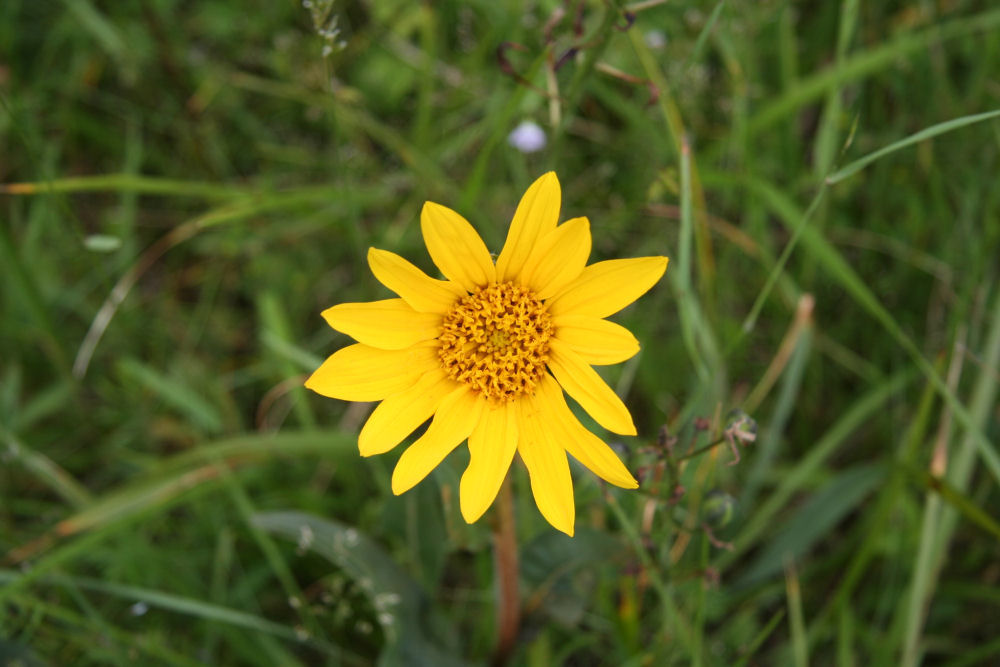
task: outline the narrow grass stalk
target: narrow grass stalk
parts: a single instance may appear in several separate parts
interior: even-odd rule
[[[235,506],[274,575],[279,582],[287,598],[288,603],[295,611],[303,625],[307,636],[323,641],[322,625],[318,622],[294,576],[291,569],[271,537],[254,522],[253,518],[256,513],[256,509],[244,486],[230,468],[228,464],[220,458],[216,458],[214,464],[234,506]]]
[[[707,41],[714,29],[727,0],[718,0],[703,28],[699,33],[695,43],[685,61],[684,66],[687,69],[700,60]]]
[[[607,493],[606,498],[609,507],[622,528],[633,551],[638,558],[646,575],[659,596],[665,621],[660,626],[666,638],[681,642],[690,655],[694,653],[694,630],[681,614],[672,592],[661,575],[659,565],[653,560],[632,520],[618,502],[613,493]]]
[[[958,511],[953,508],[943,508],[938,494],[929,492],[926,501],[920,545],[916,558],[915,569],[911,587],[911,599],[905,610],[907,615],[901,663],[906,667],[918,664],[920,655],[920,641],[922,629],[942,565],[946,556],[958,519]],[[939,450],[931,463],[931,476],[945,474],[947,481],[961,494],[968,488],[980,444],[977,440],[994,404],[998,385],[996,370],[1000,365],[1000,289],[994,296],[994,313],[983,350],[983,364],[969,404],[965,435],[957,451],[951,455]],[[943,431],[942,442],[946,442],[950,434]],[[949,414],[954,412],[954,406],[948,403]]]
[[[777,610],[752,640],[747,644],[746,648],[742,651],[743,655],[741,659],[733,667],[745,667],[750,661],[756,652],[773,633],[788,612],[783,608]]]
[[[227,200],[251,195],[257,192],[256,188],[221,184],[160,178],[128,173],[117,173],[63,178],[46,181],[0,184],[0,194],[21,195],[35,195],[56,193],[111,192],[151,195],[187,197],[214,200]]]
[[[828,174],[835,160],[836,149],[840,132],[842,107],[842,93],[841,86],[835,86],[828,91],[814,145],[814,172],[819,179]],[[841,3],[838,29],[835,62],[838,67],[845,59],[856,27],[858,16],[859,0],[845,0]]]
[[[789,614],[790,632],[792,643],[793,660],[796,667],[808,667],[808,655],[804,616],[802,607],[801,590],[797,572],[793,560],[789,557],[785,563],[785,573],[786,597]]]
[[[803,235],[810,220],[817,210],[825,194],[826,187],[821,185],[809,206],[799,219],[792,235],[758,295],[749,313],[742,324],[742,331],[744,335],[753,330],[757,319],[773,287],[782,273],[793,251]],[[732,347],[739,339],[731,343]]]
[[[667,134],[676,154],[681,160],[681,169],[688,169],[686,184],[682,184],[682,197],[688,197],[688,206],[693,217],[694,239],[698,262],[699,287],[702,298],[707,304],[710,312],[714,300],[716,267],[713,246],[708,224],[707,206],[697,162],[694,158],[680,109],[674,100],[667,80],[663,74],[657,60],[636,30],[630,30],[629,35],[633,49],[643,68],[645,75],[656,89],[658,94],[657,101]],[[687,154],[688,166],[683,165],[685,150]]]
[[[678,266],[675,272],[678,288],[679,301],[681,305],[681,330],[690,358],[700,378],[706,383],[709,379],[710,371],[697,345],[698,336],[695,330],[695,322],[698,318],[692,316],[693,295],[692,290],[692,244],[694,228],[692,210],[691,151],[686,137],[682,136],[680,156],[681,187],[680,200],[680,227],[678,243]]]
[[[755,449],[755,454],[741,496],[741,501],[747,506],[752,506],[759,491],[772,469],[773,462],[778,454],[782,435],[795,410],[808,363],[813,356],[814,327],[812,317],[814,302],[812,295],[804,294],[800,299],[794,320],[760,383],[754,388],[744,405],[747,413],[754,414],[773,384],[780,377],[781,381],[774,404],[774,408]]]
[[[0,424],[0,437],[7,445],[7,454],[11,460],[20,463],[40,481],[46,485],[63,498],[66,502],[75,507],[83,507],[91,501],[91,496],[88,490],[73,477],[70,473],[42,453],[28,447],[12,433]]]

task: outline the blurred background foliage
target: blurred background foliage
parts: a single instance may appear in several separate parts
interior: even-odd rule
[[[594,230],[594,259],[664,253],[673,257],[665,281],[617,318],[643,341],[641,356],[605,374],[633,411],[641,435],[614,442],[643,483],[639,492],[621,492],[574,468],[579,530],[572,541],[554,532],[536,512],[521,468],[514,468],[524,617],[512,658],[515,664],[975,665],[1000,661],[1000,553],[997,383],[1000,379],[999,192],[1000,121],[977,115],[1000,108],[1000,10],[986,0],[762,2],[437,2],[4,0],[0,5],[0,246],[0,658],[4,664],[464,664],[489,662],[496,642],[490,519],[464,525],[456,506],[461,450],[411,493],[393,498],[388,482],[396,454],[361,460],[355,437],[369,407],[325,400],[300,388],[305,375],[348,339],[326,328],[318,312],[335,303],[386,297],[365,264],[368,246],[390,249],[431,270],[417,227],[420,207],[428,198],[457,209],[498,249],[519,195],[543,170],[556,169],[563,185],[563,218],[586,214]],[[546,130],[547,147],[525,155],[507,142],[508,133],[526,119]],[[730,408],[743,408],[758,425],[756,442],[725,442]]]

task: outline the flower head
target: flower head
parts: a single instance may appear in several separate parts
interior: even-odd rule
[[[329,325],[359,341],[332,354],[305,384],[323,396],[352,401],[380,401],[359,434],[359,450],[364,457],[390,451],[430,417],[428,429],[404,451],[393,472],[392,491],[399,495],[417,484],[466,439],[471,457],[460,483],[460,505],[465,521],[474,522],[492,505],[516,452],[527,467],[536,504],[545,518],[556,528],[572,536],[576,514],[567,452],[603,479],[625,489],[639,486],[611,448],[579,422],[565,402],[564,390],[600,425],[617,434],[636,435],[628,409],[591,366],[620,363],[638,353],[639,343],[626,328],[604,319],[636,300],[660,279],[669,261],[664,256],[604,261],[587,266],[591,243],[588,219],[574,218],[558,225],[561,193],[556,175],[549,171],[527,190],[516,210],[505,244],[495,263],[482,240],[463,216],[429,201],[421,212],[421,230],[431,258],[446,279],[436,280],[393,252],[370,248],[367,259],[375,277],[400,298],[337,305],[322,312]]]

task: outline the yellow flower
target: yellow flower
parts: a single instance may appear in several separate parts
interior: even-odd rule
[[[604,428],[621,435],[637,434],[627,407],[591,366],[620,363],[640,351],[638,342],[628,330],[605,319],[637,299],[661,278],[669,259],[662,257],[609,260],[586,266],[592,245],[588,219],[580,217],[558,224],[562,193],[556,175],[549,171],[530,187],[518,205],[504,246],[495,264],[483,241],[464,218],[450,209],[428,201],[421,212],[421,231],[431,257],[446,279],[433,279],[397,254],[371,247],[367,259],[376,278],[400,297],[367,303],[342,303],[321,313],[331,327],[359,341],[332,354],[305,384],[323,396],[352,401],[380,401],[359,434],[359,447],[362,457],[388,452],[432,416],[428,429],[404,451],[393,472],[392,491],[398,495],[412,488],[467,438],[471,460],[460,481],[460,507],[469,524],[480,518],[494,500],[517,451],[526,466],[535,500],[543,516],[556,528],[572,536],[576,513],[567,452],[607,482],[627,489],[639,486],[609,446],[579,423],[564,400],[563,389]]]

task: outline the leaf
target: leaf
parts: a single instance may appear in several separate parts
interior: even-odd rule
[[[302,547],[322,556],[345,571],[370,599],[387,640],[379,661],[383,665],[448,666],[465,664],[458,658],[440,647],[427,628],[433,621],[429,601],[423,591],[411,577],[399,567],[383,547],[356,528],[331,519],[325,519],[298,512],[288,511],[263,513],[253,516],[253,523],[263,530],[295,541]]]
[[[777,536],[770,540],[745,573],[737,582],[736,586],[757,583],[781,571],[786,558],[790,556],[797,560],[806,554],[872,491],[885,478],[885,468],[877,465],[866,465],[852,468],[837,475],[809,499],[784,526]]]
[[[554,620],[567,627],[575,627],[580,621],[585,611],[591,606],[589,602],[597,583],[597,569],[624,552],[621,543],[607,534],[581,526],[577,528],[574,538],[556,531],[546,531],[525,546],[521,555],[521,577],[532,591],[528,599],[541,597],[541,608]]]
[[[8,666],[31,667],[43,667],[48,664],[40,659],[29,647],[11,640],[0,638],[0,665]]]
[[[149,366],[129,357],[119,362],[119,369],[124,376],[139,383],[158,396],[166,403],[184,415],[203,431],[210,434],[216,434],[222,431],[223,423],[219,411],[193,388],[178,380],[165,376]]]
[[[401,535],[405,535],[410,558],[418,570],[415,575],[427,589],[434,590],[441,578],[447,555],[455,549],[448,537],[444,518],[441,489],[436,476],[432,474],[425,480],[393,502],[384,504],[381,526],[384,531]]]
[[[294,628],[273,622],[258,615],[189,597],[174,594],[149,588],[125,585],[94,578],[59,575],[52,575],[41,579],[41,583],[62,586],[71,585],[84,590],[90,590],[131,601],[139,601],[150,606],[189,616],[249,629],[255,632],[268,634],[298,643],[305,641],[297,635]],[[0,583],[7,584],[24,576],[13,570],[0,570]],[[4,662],[4,645],[0,639],[0,665],[13,665],[15,662]]]
[[[307,431],[243,436],[207,443],[172,457],[158,460],[154,470],[123,484],[88,503],[73,514],[57,522],[38,538],[8,553],[6,558],[15,564],[34,557],[57,542],[86,531],[110,530],[144,512],[170,506],[191,491],[207,489],[219,483],[220,471],[218,460],[225,460],[229,466],[235,468],[279,456],[310,455],[316,453],[339,459],[349,452],[352,457],[356,449],[355,435],[332,431]],[[25,584],[57,563],[61,552],[57,550],[44,559],[35,561],[33,567],[16,583],[0,589],[0,602],[18,586]]]

